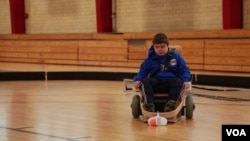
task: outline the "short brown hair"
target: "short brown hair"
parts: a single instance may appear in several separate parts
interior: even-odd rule
[[[166,43],[168,45],[169,44],[169,40],[166,34],[163,33],[160,33],[156,34],[153,38],[152,44],[153,42],[153,44],[157,44]]]

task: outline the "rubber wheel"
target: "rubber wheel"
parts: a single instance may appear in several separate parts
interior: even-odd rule
[[[185,103],[186,111],[186,118],[188,119],[192,119],[193,118],[193,114],[194,108],[195,107],[193,101],[192,97],[189,95],[188,96],[187,94]]]
[[[142,113],[141,114],[140,103],[140,96],[138,95],[134,95],[132,99],[132,103],[131,106],[132,110],[132,114],[134,118],[139,118],[139,117]]]

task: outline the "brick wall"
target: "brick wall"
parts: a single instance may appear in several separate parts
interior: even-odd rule
[[[248,0],[243,0],[243,28],[246,29],[250,29],[250,1]]]
[[[9,0],[0,0],[0,33],[4,34],[8,34],[11,33],[11,28],[10,15]]]
[[[26,0],[25,5],[26,13],[28,13],[29,17],[26,21],[26,32],[29,33],[85,33],[96,32],[96,19],[95,0],[69,0],[65,1],[59,0]]]
[[[155,32],[162,31],[205,30],[222,29],[222,0],[211,0],[207,1],[201,0],[116,0],[116,32],[146,32],[151,31]],[[97,32],[96,21],[96,13],[95,0],[73,0],[69,1],[55,0],[25,0],[25,5],[26,13],[28,13],[29,17],[26,21],[26,33],[86,33]],[[0,34],[10,34],[11,32],[10,12],[9,5],[9,0],[0,0]],[[243,0],[243,29],[250,29],[250,0]]]
[[[152,1],[138,0],[117,0],[117,32],[131,32],[154,31],[185,30],[208,29],[222,29],[222,0],[212,0],[208,1],[200,0],[156,0]]]

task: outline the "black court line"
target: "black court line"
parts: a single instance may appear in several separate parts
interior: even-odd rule
[[[195,86],[191,86],[194,88],[206,90],[213,91],[241,91],[238,89],[223,89],[209,88],[201,87]]]
[[[107,101],[109,100],[105,101],[87,101],[81,100],[83,101],[15,101],[1,102],[2,103],[25,103],[23,104],[30,103],[57,103],[55,104],[62,103],[75,103],[73,104],[77,103],[81,103],[83,102],[88,103],[92,103],[96,102],[101,103],[129,103],[126,101]]]
[[[32,128],[34,127],[22,127],[18,128],[15,128],[20,130],[23,129]]]
[[[208,95],[204,94],[192,93],[193,96],[201,97],[213,99],[225,101],[241,102],[249,102],[250,100],[250,99],[237,98],[229,97],[222,96]]]
[[[0,128],[4,129],[9,130],[20,132],[29,134],[38,135],[42,136],[47,137],[53,138],[60,139],[68,141],[79,141],[80,138],[76,139],[77,138],[74,139],[63,137],[52,135],[40,133],[28,131],[22,130],[19,128],[14,128],[4,127],[0,126]],[[81,137],[81,139],[87,138],[91,138],[91,136],[87,136],[85,137]]]
[[[72,140],[78,140],[82,139],[91,138],[91,136],[88,136],[84,137],[75,138]]]

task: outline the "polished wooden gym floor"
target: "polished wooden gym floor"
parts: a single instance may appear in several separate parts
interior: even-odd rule
[[[186,119],[183,117],[175,123],[169,123],[165,126],[160,126],[152,127],[140,120],[132,117],[130,105],[132,100],[132,96],[137,93],[132,91],[124,92],[124,81],[70,80],[48,80],[22,81],[0,81],[0,141],[160,141],[164,140],[179,141],[221,141],[221,128],[223,124],[250,124],[250,90],[246,89],[203,86],[194,86],[191,92],[193,98],[196,105],[196,108],[194,112],[193,119]],[[90,70],[95,68],[81,68],[70,66],[42,66],[1,63],[0,71],[39,71],[44,70],[48,71],[59,70],[76,70]],[[100,68],[96,68],[98,71],[113,71],[106,69],[100,70]]]

